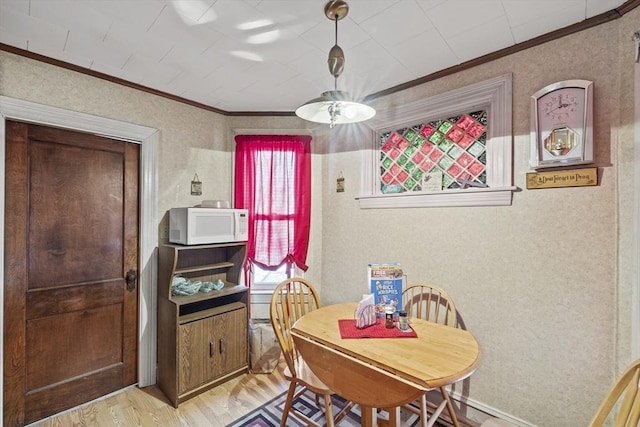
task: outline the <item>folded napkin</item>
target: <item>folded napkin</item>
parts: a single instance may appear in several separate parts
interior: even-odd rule
[[[362,299],[359,303],[354,313],[355,326],[358,328],[364,328],[368,326],[372,325],[376,323],[376,316],[374,302],[374,294],[365,294]]]
[[[345,339],[348,338],[417,338],[416,332],[411,328],[406,331],[402,331],[396,327],[390,328],[386,328],[384,319],[377,319],[377,322],[369,327],[362,329],[356,327],[354,319],[339,319],[338,321],[341,338]]]

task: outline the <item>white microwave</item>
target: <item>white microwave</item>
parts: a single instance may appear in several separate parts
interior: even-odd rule
[[[207,244],[248,241],[248,209],[229,209],[185,207],[183,208],[171,208],[169,214],[169,242],[187,245]]]

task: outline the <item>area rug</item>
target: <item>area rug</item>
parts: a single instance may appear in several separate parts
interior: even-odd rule
[[[230,424],[226,427],[279,427],[286,396],[285,392],[244,416]],[[315,402],[315,397],[313,393],[307,391],[299,397],[293,402],[293,406],[321,425],[325,424],[324,419],[324,412],[318,409]],[[360,409],[358,405],[355,405],[346,417],[341,420],[336,426],[343,427],[356,427],[360,426]],[[402,414],[402,425],[411,427],[419,425],[419,421],[418,416],[403,409]],[[335,416],[345,405],[345,400],[338,396],[333,395],[333,410]],[[286,426],[307,426],[294,416],[290,415],[287,420]],[[444,424],[435,423],[435,426],[444,427]],[[382,412],[381,416],[386,415]]]

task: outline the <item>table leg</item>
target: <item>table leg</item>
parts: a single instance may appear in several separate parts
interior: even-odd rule
[[[387,408],[387,409],[389,416],[389,427],[394,427],[401,426],[401,423],[400,406],[393,408]]]
[[[361,407],[361,427],[377,427],[377,412],[375,408],[360,405]]]

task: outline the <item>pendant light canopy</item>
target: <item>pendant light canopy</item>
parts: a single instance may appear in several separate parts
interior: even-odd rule
[[[325,6],[325,14],[327,18],[335,22],[335,44],[331,49],[327,60],[330,73],[334,76],[335,88],[329,91],[323,92],[320,97],[311,100],[299,107],[296,111],[296,115],[303,119],[314,122],[328,124],[333,128],[336,124],[361,122],[372,118],[376,112],[372,107],[352,100],[347,92],[337,90],[337,79],[343,71],[345,59],[343,50],[338,44],[338,21],[347,16],[349,8],[345,0],[331,0]]]

